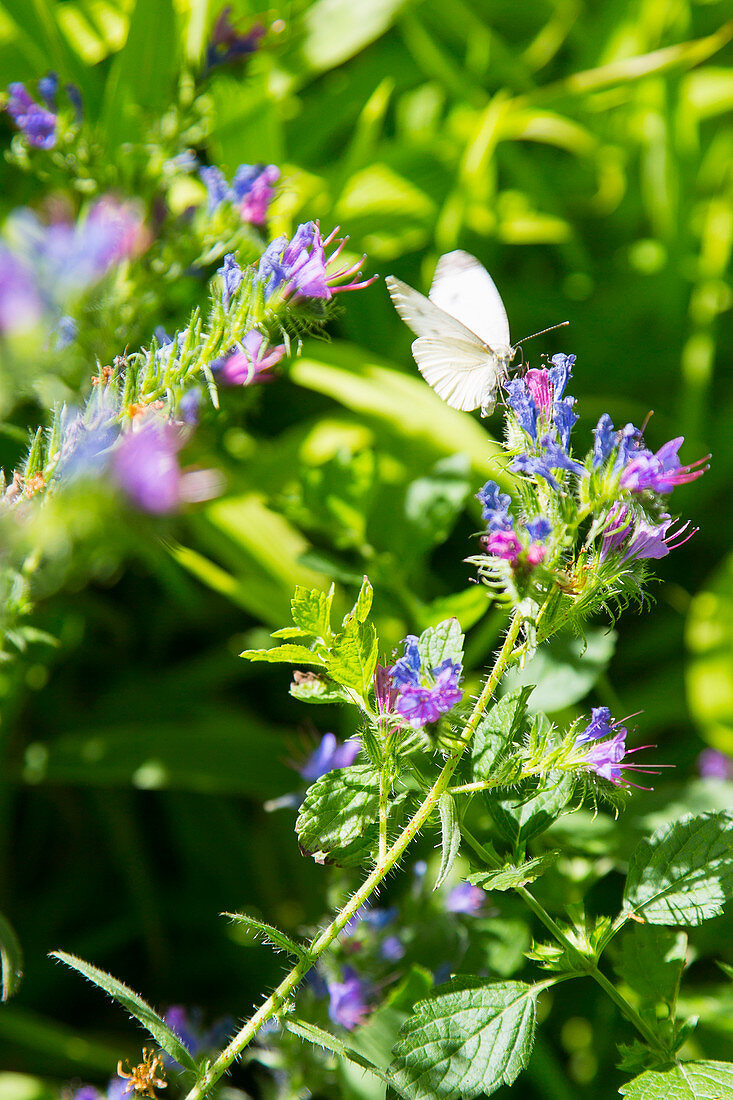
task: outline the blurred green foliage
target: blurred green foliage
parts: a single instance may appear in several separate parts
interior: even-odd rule
[[[574,380],[585,436],[602,411],[639,423],[654,409],[646,436],[653,447],[684,432],[686,459],[714,453],[707,477],[675,492],[675,506],[702,529],[693,542],[663,563],[654,614],[620,621],[615,652],[608,634],[591,634],[587,651],[547,652],[543,705],[562,721],[599,702],[622,714],[644,708],[638,725],[677,772],[636,797],[616,827],[606,815],[575,815],[566,839],[576,851],[545,888],[594,908],[619,892],[619,869],[642,830],[685,811],[730,804],[730,787],[694,779],[694,760],[705,742],[733,753],[733,676],[729,534],[731,378],[730,258],[733,241],[733,71],[724,3],[687,0],[536,0],[520,5],[503,0],[301,0],[264,13],[239,0],[234,20],[268,26],[264,47],[247,62],[201,73],[207,38],[217,11],[208,0],[0,0],[0,86],[55,70],[81,87],[92,134],[86,164],[69,165],[72,204],[97,184],[151,204],[159,193],[160,161],[182,139],[230,175],[240,162],[276,162],[284,176],[271,227],[274,234],[310,217],[341,224],[372,267],[425,289],[438,254],[462,246],[485,262],[502,291],[515,338],[568,318],[572,325],[544,346],[578,354]],[[308,341],[288,376],[255,394],[230,395],[218,421],[201,424],[196,454],[226,471],[226,494],[161,529],[108,517],[96,527],[80,505],[72,537],[50,509],[34,532],[48,559],[35,588],[41,604],[29,620],[22,584],[7,593],[6,611],[27,625],[4,644],[14,659],[0,665],[0,907],[18,931],[27,965],[21,993],[0,1010],[0,1090],[3,1100],[46,1097],[50,1081],[99,1080],[139,1045],[136,1032],[44,956],[60,944],[116,972],[155,1003],[205,1004],[212,1013],[241,1014],[280,970],[266,952],[244,947],[216,912],[245,909],[292,930],[319,919],[326,906],[326,872],[299,856],[288,813],[265,815],[262,804],[297,785],[286,763],[313,739],[278,667],[244,665],[235,656],[286,620],[293,585],[336,586],[336,608],[343,615],[367,570],[375,587],[375,617],[385,646],[455,613],[468,633],[468,663],[476,681],[503,623],[462,563],[480,519],[473,495],[489,474],[501,479],[483,424],[443,406],[417,377],[408,340],[380,282],[344,303],[330,344]],[[517,1095],[583,1100],[619,1084],[608,1008],[593,991],[548,996],[543,1036]],[[171,222],[147,259],[140,308],[113,294],[91,354],[109,357],[129,341],[146,341],[155,322],[179,327],[206,292]],[[730,915],[693,932],[687,1008],[703,1017],[690,1048],[696,1056],[733,1059],[729,984],[708,956],[732,959]],[[24,375],[2,358],[0,458],[11,469],[50,395],[68,396],[94,366],[73,352],[61,367],[47,359]],[[504,899],[482,958],[502,977],[523,966],[512,944],[528,942],[526,916]],[[46,183],[16,159],[2,168],[1,219],[20,204],[41,204]],[[375,1017],[358,1042],[387,1050],[395,1020]],[[319,732],[353,733],[339,709],[324,706],[312,719]],[[363,1080],[343,1069],[343,1096],[368,1096]],[[169,211],[180,212],[189,200],[181,183],[166,193]],[[625,981],[632,965],[630,946],[618,964]]]

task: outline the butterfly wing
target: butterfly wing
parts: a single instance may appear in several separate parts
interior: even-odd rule
[[[483,344],[480,338],[457,319],[418,291],[393,276],[387,276],[385,280],[392,300],[399,315],[417,337],[429,337],[446,338],[450,336],[469,343],[475,342],[478,346]]]
[[[502,374],[502,366],[493,353],[478,341],[468,342],[451,337],[447,338],[441,337],[420,337],[412,343],[412,351],[419,370],[425,380],[450,407],[468,412],[481,406],[484,415],[488,415],[495,405],[496,393]]]
[[[471,254],[458,250],[442,256],[437,265],[429,296],[429,300],[440,309],[455,318],[494,350],[510,348],[510,336],[507,316],[500,294],[486,269]]]
[[[481,407],[486,413],[493,408],[502,366],[497,357],[477,334],[434,302],[398,279],[388,276],[385,280],[397,312],[418,338],[413,342],[412,351],[421,374],[447,404],[464,412]]]

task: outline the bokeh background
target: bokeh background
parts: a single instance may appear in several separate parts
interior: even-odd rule
[[[260,23],[267,33],[252,56],[205,71],[204,49],[219,8],[196,0],[0,0],[0,87],[54,70],[83,89],[86,118],[100,129],[107,188],[156,207],[155,151],[175,119],[195,117],[190,144],[200,158],[232,174],[240,163],[273,162],[283,173],[270,227],[273,234],[309,218],[343,226],[370,273],[393,274],[426,291],[437,256],[459,246],[479,256],[501,289],[515,339],[567,318],[571,326],[525,347],[534,364],[542,351],[575,353],[580,438],[606,410],[617,423],[645,421],[650,446],[684,434],[683,461],[713,453],[709,474],[675,491],[673,505],[701,531],[659,566],[652,607],[590,632],[587,651],[560,647],[542,658],[549,680],[539,703],[561,722],[600,702],[619,715],[641,710],[638,737],[676,770],[633,798],[611,849],[619,864],[637,832],[687,809],[731,805],[731,784],[699,777],[697,760],[705,746],[733,755],[733,558],[729,557],[732,411],[730,255],[733,244],[732,28],[717,0],[525,0],[316,0],[261,9],[237,0],[231,18],[243,30]],[[129,518],[123,531],[73,532],[71,560],[54,532],[21,649],[10,638],[0,670],[0,908],[16,927],[26,958],[20,994],[0,1008],[0,1097],[33,1100],[72,1080],[104,1081],[118,1060],[139,1050],[139,1033],[96,993],[45,957],[60,946],[113,971],[156,1004],[203,1005],[209,1015],[242,1016],[282,968],[266,950],[243,943],[217,913],[245,908],[293,931],[322,917],[329,873],[299,855],[290,812],[266,813],[262,805],[299,785],[289,760],[302,758],[321,733],[352,734],[341,711],[301,708],[287,695],[287,672],[244,664],[236,655],[285,623],[293,584],[335,585],[344,611],[364,571],[375,585],[377,622],[386,651],[408,632],[455,613],[469,631],[469,666],[480,671],[503,624],[463,564],[480,521],[473,494],[494,470],[486,434],[500,426],[446,410],[418,379],[409,351],[410,335],[395,315],[381,278],[365,292],[344,296],[328,342],[309,340],[286,378],[229,400],[218,419],[203,422],[197,446],[227,477],[222,497],[160,527]],[[0,372],[0,459],[11,470],[49,401],[88,387],[94,360],[147,340],[158,321],[173,331],[206,296],[204,281],[186,274],[168,285],[125,307],[62,364],[3,362]],[[613,1093],[612,1022],[599,996],[574,984],[572,998],[558,998],[543,1026],[543,1044],[512,1095],[577,1099]],[[691,971],[690,1013],[707,1004],[699,1032],[706,1056],[733,1059],[730,984],[709,960]],[[0,216],[48,201],[43,179],[11,162],[0,167]],[[699,932],[696,951],[731,961],[731,918],[719,918]],[[577,897],[596,881],[594,837],[578,854]],[[104,137],[111,103],[127,123]],[[0,115],[0,144],[9,149],[13,129]]]

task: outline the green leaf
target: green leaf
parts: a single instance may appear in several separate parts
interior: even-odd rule
[[[570,801],[575,785],[573,777],[563,772],[550,772],[544,781],[549,785],[533,796],[529,784],[521,784],[519,797],[501,798],[488,791],[485,796],[491,815],[501,835],[517,850],[550,827]]]
[[[331,607],[334,590],[333,585],[327,594],[317,589],[308,589],[297,584],[291,603],[292,616],[295,627],[307,634],[320,639],[327,644],[332,636],[331,625]]]
[[[339,1038],[312,1024],[295,1018],[291,1016],[282,1016],[280,1021],[284,1028],[306,1041],[330,1051],[338,1056],[354,1063],[389,1085],[390,1080],[387,1074],[354,1049],[345,1045]]]
[[[336,637],[326,663],[329,676],[338,683],[354,690],[363,698],[367,696],[372,684],[376,667],[378,652],[378,644],[376,630],[372,623],[361,622],[355,617],[348,617],[343,632]]]
[[[523,670],[511,669],[504,678],[504,687],[510,691],[524,684],[536,684],[530,706],[531,710],[552,713],[577,703],[585,697],[605,670],[614,653],[616,636],[612,631],[597,629],[587,629],[584,638],[561,635],[542,645]]]
[[[258,937],[262,937],[275,948],[283,951],[299,959],[303,959],[306,953],[303,947],[299,945],[286,934],[270,924],[244,913],[236,913],[226,912],[222,914],[234,922],[243,925]]]
[[[367,576],[364,575],[361,588],[351,614],[358,622],[365,623],[368,618],[371,609],[373,598],[373,589]]]
[[[445,881],[451,870],[459,851],[461,840],[460,824],[454,797],[449,792],[445,792],[439,797],[438,806],[441,824],[441,865],[433,889],[437,890]]]
[[[733,1065],[721,1062],[701,1061],[683,1063],[666,1070],[649,1070],[622,1087],[618,1092],[629,1100],[733,1100]]]
[[[457,977],[417,1004],[414,1013],[402,1028],[400,1040],[394,1049],[395,1060],[390,1068],[394,1088],[408,1100],[469,1100],[483,1093],[490,1094],[504,1084],[511,1084],[529,1061],[534,1034],[536,989],[521,982],[491,982],[477,977]]]
[[[429,669],[437,668],[444,660],[449,659],[455,663],[462,664],[463,660],[464,635],[457,619],[451,618],[425,630],[419,638],[418,645],[423,667]]]
[[[281,663],[298,664],[302,663],[325,667],[326,661],[314,651],[305,646],[293,644],[284,644],[269,650],[246,650],[239,654],[243,658],[255,662]]]
[[[721,914],[725,903],[733,893],[733,815],[724,813],[689,815],[675,822],[661,826],[648,840],[642,841],[633,854],[628,873],[624,899],[624,910],[642,917],[647,923],[665,925],[695,925]]]
[[[355,765],[332,771],[318,779],[308,790],[299,812],[296,828],[301,848],[318,862],[322,862],[361,837],[377,817],[379,804],[379,778],[370,765]]]
[[[4,916],[0,913],[0,999],[4,1002],[8,1001],[19,989],[23,975],[23,959],[21,946],[14,929]]]
[[[100,988],[119,1004],[134,1018],[145,1027],[158,1044],[176,1061],[184,1068],[197,1072],[197,1067],[190,1054],[179,1038],[150,1006],[137,994],[123,983],[105,972],[73,955],[60,951],[55,951],[50,954],[81,974],[92,983]]]
[[[468,881],[472,884],[487,890],[493,890],[504,891],[526,885],[534,881],[553,865],[558,858],[559,852],[549,852],[521,863],[517,866],[510,864],[494,871],[483,871],[469,875]]]
[[[686,625],[686,643],[691,655],[686,670],[687,698],[691,713],[703,736],[713,747],[728,754],[733,754],[733,554],[730,554],[691,602]]]
[[[408,487],[405,498],[405,515],[408,522],[405,532],[411,554],[417,555],[431,547],[445,542],[462,510],[470,491],[470,463],[466,455],[459,453],[439,461],[430,473],[411,482]]]
[[[658,926],[635,924],[624,929],[615,966],[616,972],[627,985],[636,992],[642,1001],[652,1005],[662,1001],[671,1006],[675,1005],[686,956],[687,937],[684,932],[666,929]]]
[[[515,740],[521,728],[527,707],[527,701],[533,689],[529,686],[523,686],[502,697],[498,702],[494,704],[477,726],[472,742],[472,774],[476,781],[489,779],[504,748]]]

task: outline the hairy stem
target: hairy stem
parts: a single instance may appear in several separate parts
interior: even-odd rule
[[[666,1052],[663,1042],[656,1033],[600,970],[596,962],[586,956],[568,937],[553,918],[531,892],[524,887],[520,886],[513,889],[520,896],[528,907],[575,962],[578,968],[593,978],[614,1002],[623,1014],[636,1028],[652,1048]],[[495,853],[480,843],[463,825],[461,831],[464,838],[478,857],[492,869],[499,869],[503,864]]]
[[[388,764],[386,760],[382,765],[380,776],[379,805],[379,832],[378,865],[381,865],[385,858],[387,853],[387,845],[388,805],[389,789]]]
[[[185,1100],[201,1100],[240,1055],[265,1023],[280,1012],[290,994],[296,989],[307,973],[334,941],[346,925],[400,860],[409,845],[434,811],[441,796],[447,789],[454,772],[513,657],[513,650],[521,625],[521,615],[514,613],[501,650],[455,748],[447,759],[440,773],[413,817],[364,882],[329,924],[306,948],[302,957],[274,991],[234,1037],[189,1092]]]

